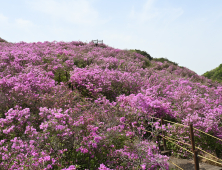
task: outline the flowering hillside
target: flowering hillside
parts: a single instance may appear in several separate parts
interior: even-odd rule
[[[153,141],[142,138],[141,129],[145,129],[145,124],[140,125],[137,121],[141,115],[148,119],[150,115],[159,119],[162,115],[166,119],[186,125],[190,123],[195,127],[218,138],[222,139],[222,85],[186,69],[166,61],[162,63],[156,59],[150,60],[144,56],[131,50],[123,50],[115,49],[104,44],[97,47],[92,43],[74,42],[66,42],[55,42],[19,43],[0,43],[0,169],[80,169],[169,169],[168,157],[159,154],[158,149]],[[207,138],[202,134],[195,131],[195,141],[196,145],[222,158],[222,142]],[[190,129],[176,129],[174,125],[167,125],[167,133],[176,139],[184,141],[188,134],[185,133]],[[188,153],[167,142],[167,145],[172,147],[175,156],[186,158],[191,157]],[[157,130],[160,125],[155,124]]]

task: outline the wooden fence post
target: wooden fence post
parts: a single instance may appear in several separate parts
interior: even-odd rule
[[[163,138],[163,143],[164,151],[166,151],[167,150],[166,145],[166,140],[167,139]],[[161,117],[161,128],[164,123],[163,117]],[[165,138],[165,131],[162,130],[162,133]]]
[[[199,170],[199,166],[198,155],[198,151],[196,150],[194,150],[194,158],[195,166],[195,170]]]
[[[197,152],[199,151],[195,150],[195,144],[193,130],[193,124],[190,124],[190,135],[192,147],[192,150],[194,154],[194,160],[195,166],[195,170],[199,170],[199,163],[197,155]]]
[[[96,46],[96,48],[98,46],[99,40],[97,39],[97,40],[92,40]],[[99,41],[102,42],[103,45],[103,40]],[[94,41],[96,41],[94,42]],[[96,42],[96,43],[95,43]]]

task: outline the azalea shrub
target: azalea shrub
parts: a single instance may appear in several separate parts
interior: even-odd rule
[[[222,97],[222,87],[219,83],[198,75],[192,71],[178,66],[171,62],[154,60],[150,61],[143,55],[126,50],[115,49],[104,44],[102,48],[95,46],[93,42],[88,43],[78,42],[51,42],[27,43],[23,42],[6,44],[0,42],[0,169],[61,169],[65,170],[80,169],[104,169],[169,169],[168,156],[161,155],[155,140],[149,140],[144,137],[146,127],[150,121],[138,121],[139,116],[145,119],[152,117],[161,118],[162,116],[166,119],[186,125],[192,123],[194,127],[221,139],[222,129]],[[213,139],[208,141],[199,131],[195,131],[195,145],[222,158],[222,142]],[[160,125],[160,121],[156,121],[152,123],[155,128],[154,136],[162,129],[166,131],[167,135],[175,139],[185,141],[189,135],[189,129],[179,128],[174,124]],[[166,144],[172,149],[175,156],[186,158],[190,157],[189,153],[171,143]]]

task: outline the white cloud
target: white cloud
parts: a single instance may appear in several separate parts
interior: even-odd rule
[[[68,1],[68,0],[59,1],[53,0],[40,0],[36,1],[27,1],[28,4],[33,8],[38,11],[40,11],[49,15],[55,19],[59,19],[64,20],[70,23],[77,24],[87,24],[92,25],[97,23],[99,15],[97,11],[92,7],[89,1],[83,0]],[[105,22],[107,21],[103,21],[101,22]]]
[[[153,4],[156,0],[146,0],[148,1],[144,4],[146,5],[143,5],[143,9],[146,11],[150,9],[151,9],[151,8]]]
[[[19,19],[15,19],[15,22],[12,24],[10,24],[12,28],[13,26],[15,29],[16,30],[21,30],[21,32],[25,32],[23,33],[27,35],[27,40],[29,36],[33,34],[33,30],[37,29],[36,28],[36,27],[31,21],[20,18]]]
[[[184,12],[182,8],[169,8],[167,9],[163,9],[161,14],[161,18],[164,18],[164,23],[168,23],[167,24],[172,22],[174,21],[181,16]]]
[[[134,10],[134,6],[133,5],[131,12],[130,10],[129,18],[135,20],[141,24],[146,24],[147,22],[151,22],[151,21],[156,23],[159,22],[166,24],[167,24],[170,22],[172,22],[181,16],[184,12],[182,8],[174,8],[170,7],[166,8],[159,8],[155,7],[155,1],[157,0],[148,0],[143,6],[142,4],[142,9],[140,9],[137,11]]]
[[[7,17],[2,14],[0,14],[0,22],[8,22],[8,17]]]
[[[16,25],[20,28],[25,28],[23,29],[29,28],[33,26],[33,23],[30,21],[26,20],[19,18],[21,19],[16,19],[15,21]]]
[[[159,15],[158,11],[155,11],[154,7],[153,9],[153,5],[155,1],[156,0],[148,0],[143,6],[142,4],[142,9],[140,11],[142,12],[137,12],[134,10],[134,6],[131,8],[133,8],[130,13],[129,16],[131,19],[135,19],[140,22],[143,23],[156,17]]]

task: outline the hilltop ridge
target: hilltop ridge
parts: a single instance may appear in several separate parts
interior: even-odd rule
[[[210,79],[214,82],[222,84],[222,64],[219,65],[219,66],[209,71],[208,71],[201,75],[202,76],[206,77],[206,78]],[[149,54],[145,51],[138,50],[136,49],[134,50],[130,49],[129,51],[138,53],[146,57],[150,60],[157,61],[162,63],[167,62],[168,64],[172,64],[176,66],[178,66],[178,63],[176,63],[167,59],[168,58],[154,58],[149,55],[151,54]],[[179,67],[188,69],[189,70],[188,68],[181,66],[179,66]],[[195,71],[194,73],[196,74]],[[191,69],[190,71],[192,71]]]

